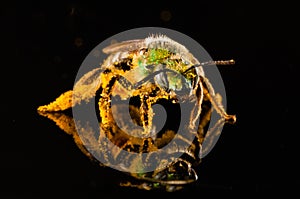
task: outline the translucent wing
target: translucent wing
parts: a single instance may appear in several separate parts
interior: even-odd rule
[[[140,48],[145,47],[145,40],[143,39],[138,39],[134,40],[129,40],[117,43],[112,44],[104,48],[103,47],[103,52],[107,54],[109,54],[117,52],[131,51],[136,50]]]

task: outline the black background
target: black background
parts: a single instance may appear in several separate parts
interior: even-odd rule
[[[88,1],[73,1],[43,1],[39,2],[27,1],[1,3],[2,60],[1,97],[2,126],[1,135],[1,198],[42,198],[63,196],[69,198],[123,198],[152,196],[208,197],[218,194],[235,193],[241,196],[282,193],[287,196],[299,187],[298,139],[298,97],[299,37],[299,16],[296,5],[288,1],[196,1]],[[121,188],[116,185],[124,176],[120,173],[111,169],[104,169],[92,164],[75,145],[72,138],[63,132],[49,120],[38,115],[36,111],[37,107],[48,103],[61,93],[72,88],[76,74],[83,60],[94,47],[104,40],[113,35],[126,30],[146,26],[164,27],[176,30],[189,36],[197,41],[203,46],[213,59],[236,59],[236,65],[232,67],[220,68],[227,94],[227,112],[237,114],[237,123],[232,126],[226,125],[215,147],[204,159],[200,167],[199,180],[195,185],[176,193],[147,192],[134,189]]]

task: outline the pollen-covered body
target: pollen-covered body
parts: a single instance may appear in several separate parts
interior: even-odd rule
[[[134,169],[138,168],[142,172],[138,175],[133,171],[134,177],[164,184],[184,184],[197,180],[197,174],[190,168],[200,160],[198,156],[202,149],[201,145],[205,136],[211,112],[214,108],[219,114],[221,119],[225,121],[231,120],[235,121],[235,116],[227,114],[209,81],[205,76],[201,63],[190,53],[186,47],[163,35],[153,35],[143,39],[130,40],[114,44],[102,49],[108,56],[102,63],[100,68],[93,69],[87,73],[74,85],[73,90],[65,92],[54,101],[47,105],[41,106],[37,109],[44,114],[64,110],[80,105],[83,101],[88,102],[92,98],[97,99],[97,107],[100,119],[99,124],[101,131],[97,142],[93,142],[88,148],[93,148],[105,161],[109,165],[120,166],[115,165],[118,159],[123,156],[123,151],[141,154],[146,153],[150,154],[142,164],[139,159],[135,159],[130,155],[125,157],[127,167]],[[163,105],[167,110],[168,118],[166,126],[157,133],[156,129],[158,125],[154,122],[155,114],[152,107],[157,104]],[[186,154],[183,158],[174,159],[166,170],[160,169],[149,173],[143,172],[153,164],[162,163],[168,160],[160,157],[169,157],[178,152]],[[133,129],[123,118],[121,109],[129,110],[133,122],[143,130]],[[186,121],[179,133],[171,126],[183,122]],[[183,117],[175,115],[179,105],[186,108],[182,111]],[[157,176],[163,174],[172,174],[173,178],[169,179],[163,179]],[[159,152],[164,147],[174,140],[167,151]],[[154,153],[161,158],[155,157],[156,163],[150,161]],[[179,174],[176,170],[186,170],[186,174]],[[130,102],[129,107],[124,109],[124,102]],[[116,121],[117,117],[122,124],[122,129]],[[109,147],[108,140],[117,147]],[[175,121],[170,121],[173,114]],[[183,143],[189,147],[181,147]],[[89,132],[88,136],[94,134]]]

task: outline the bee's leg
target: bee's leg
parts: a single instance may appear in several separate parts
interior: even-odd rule
[[[135,87],[136,89],[135,85],[134,85],[128,80],[123,76],[120,76],[117,81],[119,81],[117,82],[121,85],[123,85],[121,86],[129,91],[132,91]]]
[[[139,97],[140,98],[140,102],[139,111],[140,117],[139,119],[144,130],[142,133],[145,135],[150,135],[152,124],[153,111],[151,107],[151,101],[148,96],[141,93]],[[146,82],[146,80],[141,80],[141,82],[138,82],[135,84],[134,85],[125,78],[124,77],[120,77],[118,81],[123,87],[131,91],[131,90],[136,89],[141,85],[142,85],[142,82]]]
[[[139,106],[140,114],[141,118],[140,119],[144,130],[143,134],[147,135],[151,134],[152,127],[153,111],[151,107],[151,106],[155,100],[152,98],[150,99],[148,95],[145,95],[141,94],[140,97],[140,108]],[[141,86],[146,82],[151,80],[155,78],[156,75],[161,75],[162,81],[165,86],[166,86],[166,90],[167,90],[169,86],[167,85],[169,84],[165,73],[168,71],[175,72],[171,70],[162,68],[164,69],[162,69],[157,71],[155,71],[140,81],[133,84],[123,76],[120,76],[117,81],[121,84],[121,86],[130,91],[137,89]]]
[[[195,90],[196,90],[196,95],[197,99],[195,103],[196,103],[192,110],[190,117],[190,123],[189,128],[194,129],[196,128],[196,121],[198,120],[202,110],[202,105],[201,107],[203,100],[203,86],[201,82],[200,82]]]
[[[151,103],[149,101],[147,96],[143,95],[140,98],[140,102],[141,104],[139,110],[140,108],[141,119],[144,131],[141,133],[145,135],[150,135],[151,133],[152,123],[153,111],[151,107]]]
[[[147,100],[145,96],[141,94],[140,97],[140,103],[139,112],[140,118],[134,118],[139,120],[137,121],[141,121],[141,125],[142,125],[144,129],[143,134],[145,134],[149,132],[148,119],[149,108],[148,105]],[[149,79],[145,80],[146,78],[135,84],[133,84],[127,79],[123,76],[120,76],[117,81],[121,86],[129,91],[131,91],[138,88],[141,85]]]
[[[203,80],[205,84],[207,87],[207,89],[203,89],[203,92],[205,96],[209,99],[212,104],[213,107],[217,112],[219,114],[224,118],[226,122],[235,123],[236,121],[236,117],[235,115],[231,115],[227,114],[227,113],[224,109],[223,105],[222,104],[222,98],[219,94],[215,94],[214,91],[214,90],[211,84],[207,78],[203,77]]]
[[[97,90],[99,89],[101,81],[100,78],[100,74],[102,70],[99,68],[97,68],[85,74],[74,86],[73,90],[70,90],[63,93],[52,102],[47,105],[40,106],[38,107],[38,111],[43,112],[51,112],[62,111],[75,106],[75,105],[79,104],[83,101],[84,101],[88,102],[91,98],[95,96]]]

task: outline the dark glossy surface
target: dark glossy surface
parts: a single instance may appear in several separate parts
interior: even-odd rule
[[[280,192],[286,195],[294,191],[299,185],[298,141],[296,137],[299,132],[297,123],[299,118],[296,114],[298,93],[299,49],[297,45],[299,41],[296,26],[298,22],[296,9],[290,4],[245,3],[209,1],[197,4],[185,1],[180,3],[152,3],[141,4],[139,9],[117,3],[105,5],[101,1],[88,3],[71,1],[61,2],[30,3],[26,2],[9,3],[1,8],[3,25],[4,55],[2,77],[9,77],[2,83],[1,156],[1,198],[40,198],[65,196],[69,198],[122,198],[151,196],[155,197],[166,196],[203,197],[217,194],[238,193],[242,196],[250,194],[272,194]],[[36,111],[37,107],[48,103],[61,93],[72,88],[77,71],[86,55],[99,43],[112,35],[128,29],[143,26],[158,26],[174,29],[188,35],[200,43],[214,59],[236,59],[236,66],[220,69],[227,92],[227,112],[237,114],[237,124],[232,126],[226,125],[215,147],[204,159],[199,168],[199,179],[197,183],[177,193],[146,192],[141,190],[121,188],[116,185],[127,176],[114,170],[101,168],[91,163],[76,146],[72,138],[63,132],[49,120],[38,115]],[[166,21],[162,15],[167,16],[166,11],[171,13],[171,19]]]

